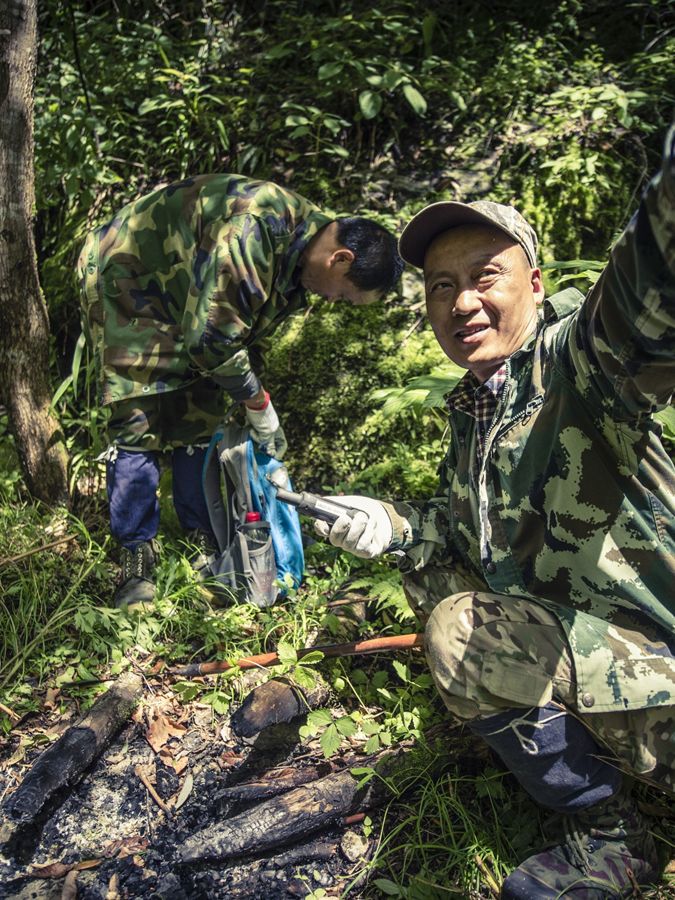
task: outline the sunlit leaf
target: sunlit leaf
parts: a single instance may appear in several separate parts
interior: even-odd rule
[[[86,339],[84,333],[81,332],[75,347],[71,369],[73,389],[73,396],[77,397],[77,384],[82,358],[86,344]]]
[[[319,80],[327,80],[332,78],[339,74],[343,69],[343,63],[339,62],[331,62],[321,65],[318,70],[317,75]]]
[[[423,115],[427,109],[427,102],[420,92],[410,83],[404,84],[402,89],[407,101],[415,112],[419,115]]]
[[[325,757],[328,758],[336,753],[341,744],[341,737],[335,724],[331,724],[322,734],[320,740],[320,746]]]
[[[280,641],[277,646],[277,653],[279,660],[282,664],[291,665],[297,663],[297,652],[291,645],[284,641]]]
[[[669,407],[655,414],[655,419],[664,427],[663,436],[670,441],[675,441],[675,407],[669,405]]]
[[[364,118],[369,119],[374,118],[379,112],[382,106],[382,98],[380,94],[372,91],[367,90],[360,93],[359,98],[359,106]]]

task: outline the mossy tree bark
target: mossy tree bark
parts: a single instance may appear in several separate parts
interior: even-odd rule
[[[39,283],[33,226],[35,201],[33,159],[33,91],[36,67],[37,39],[36,0],[6,0],[0,6],[0,395],[7,408],[26,484],[33,496],[51,505],[67,502],[67,457],[62,431],[50,409],[49,358],[49,323],[46,305]]]

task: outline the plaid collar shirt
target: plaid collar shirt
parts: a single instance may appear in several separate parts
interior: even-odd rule
[[[505,362],[488,380],[482,383],[471,373],[465,378],[451,395],[448,400],[448,407],[466,412],[475,417],[477,425],[477,470],[482,465],[485,448],[485,442],[494,418],[500,395],[506,381],[508,368]]]
[[[475,417],[477,430],[476,453],[474,472],[477,479],[482,482],[486,476],[482,472],[486,441],[492,425],[502,391],[508,375],[508,364],[504,363],[486,382],[482,383],[471,373],[466,376],[448,399],[448,407],[461,410]],[[480,537],[481,555],[484,564],[489,564],[492,558],[491,539],[491,529],[485,492],[479,489],[479,513],[481,524],[481,533]]]

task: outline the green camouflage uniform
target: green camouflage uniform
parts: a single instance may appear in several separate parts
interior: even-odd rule
[[[135,410],[153,405],[145,402],[167,392],[182,391],[190,433],[212,431],[212,416],[222,415],[222,395],[201,386],[209,378],[239,401],[254,396],[259,390],[265,340],[288,315],[306,306],[305,293],[299,281],[299,260],[311,238],[332,219],[299,195],[268,182],[221,174],[194,177],[158,190],[124,207],[108,224],[89,234],[80,256],[78,270],[83,299],[85,331],[100,360],[102,403],[114,405],[113,421],[133,423]],[[138,444],[138,435],[120,425],[116,433],[123,443]],[[170,442],[180,445],[180,436]]]
[[[401,566],[408,598],[427,624],[427,649],[434,676],[448,707],[463,719],[489,715],[509,707],[541,705],[554,696],[576,711],[630,768],[672,787],[675,781],[675,469],[660,440],[661,431],[651,414],[669,404],[675,382],[675,131],[671,130],[662,172],[651,182],[635,217],[614,248],[603,275],[585,299],[569,289],[546,300],[536,332],[507,362],[507,379],[479,462],[475,418],[448,400],[452,441],[440,469],[440,493],[423,505],[399,501],[387,506],[394,525],[394,548],[406,551]]]

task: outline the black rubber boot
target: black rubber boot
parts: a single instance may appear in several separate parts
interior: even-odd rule
[[[118,608],[127,610],[131,612],[139,612],[153,603],[155,596],[155,585],[153,574],[156,565],[158,550],[156,542],[150,541],[138,544],[133,550],[123,547],[121,553],[121,576],[114,597],[114,605]]]

